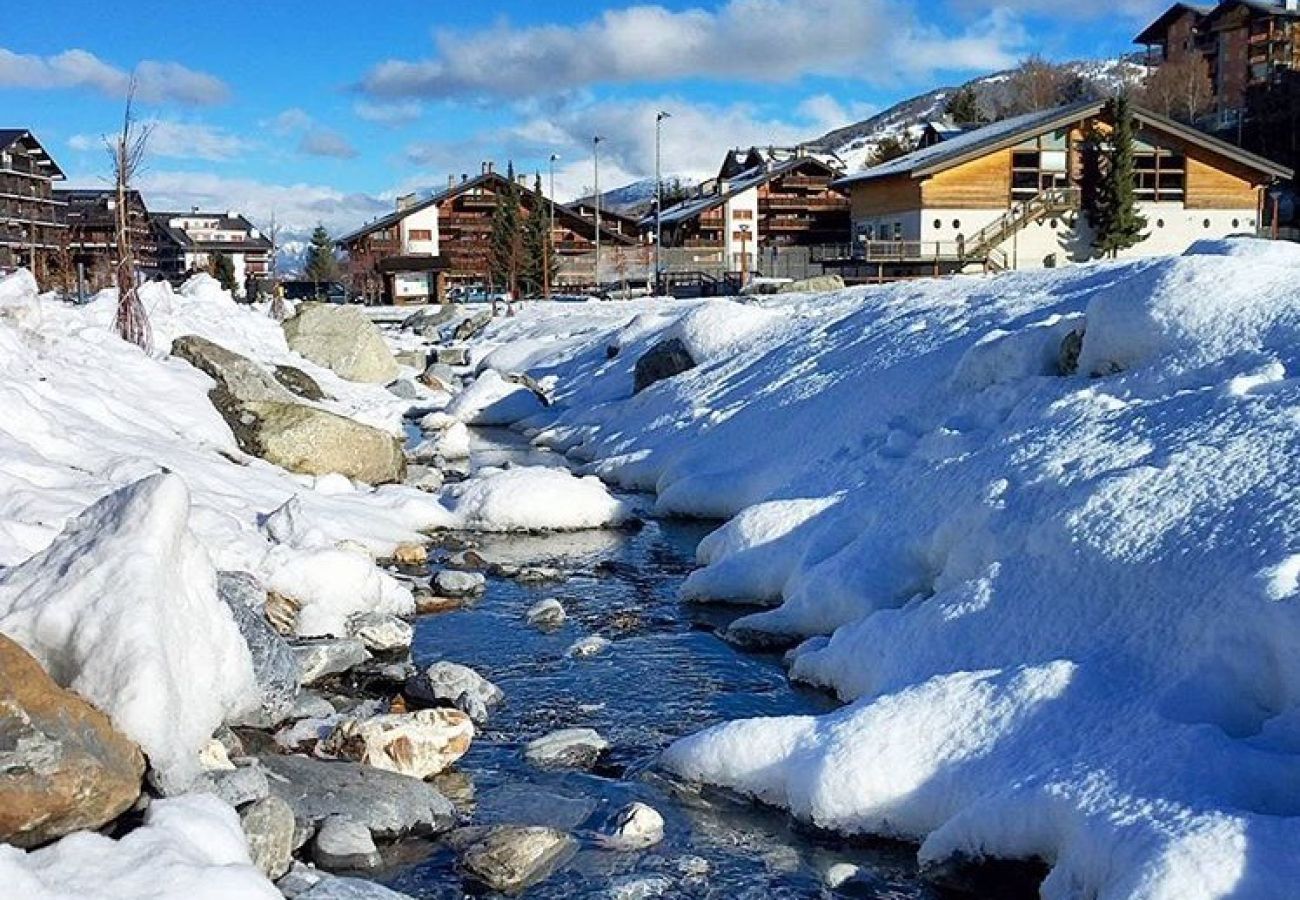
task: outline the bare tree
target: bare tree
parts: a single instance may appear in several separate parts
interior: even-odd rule
[[[115,191],[116,282],[119,294],[115,323],[115,328],[119,336],[148,352],[152,349],[152,330],[138,292],[134,251],[132,246],[129,201],[132,182],[142,166],[151,129],[136,122],[132,111],[137,79],[133,75],[126,96],[122,131],[107,145],[113,164]]]
[[[272,298],[269,309],[269,314],[274,320],[282,322],[290,316],[291,310],[282,294],[279,282],[278,269],[279,238],[280,230],[275,210],[272,210],[268,232],[268,237],[271,244],[271,248],[268,273]]]
[[[999,109],[1000,117],[1005,118],[1052,108],[1082,97],[1086,92],[1075,75],[1066,68],[1049,62],[1040,56],[1032,55],[1026,59],[1008,75],[1005,85],[1006,97]]]
[[[1191,122],[1211,109],[1213,101],[1213,86],[1205,59],[1196,54],[1185,54],[1165,61],[1148,76],[1138,93],[1138,102],[1155,111],[1184,122]]]

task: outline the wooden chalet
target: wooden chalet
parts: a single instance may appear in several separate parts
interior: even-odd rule
[[[703,265],[718,264],[729,271],[752,270],[759,249],[814,245],[842,240],[850,222],[848,197],[832,184],[843,172],[832,160],[797,148],[753,148],[729,152],[716,178],[702,184],[693,196],[661,212],[660,221],[664,249],[686,249],[693,260]],[[653,213],[641,221],[641,228],[652,231],[656,222]]]
[[[1109,130],[1108,105],[1103,101],[1091,101],[1020,116],[974,130],[838,180],[837,186],[850,193],[854,242],[825,258],[851,279],[883,279],[967,271],[1049,267],[1092,258],[1091,231],[1078,206],[1082,142],[1090,129]],[[1291,178],[1290,169],[1164,117],[1136,107],[1136,198],[1149,227],[1146,239],[1122,255],[1141,256],[1183,252],[1194,240],[1258,231],[1264,190],[1276,181]]]
[[[223,254],[231,258],[238,293],[242,294],[246,285],[266,277],[270,273],[271,242],[244,216],[234,212],[208,212],[192,209],[189,213],[167,212],[150,214],[157,248],[157,262],[160,273],[173,278],[179,278],[195,272],[207,270],[216,255]]]
[[[1300,70],[1300,0],[1224,0],[1218,3],[1175,3],[1135,37],[1135,43],[1146,45],[1151,62],[1181,61],[1189,56],[1204,60],[1213,87],[1216,110],[1221,114],[1233,113],[1244,108],[1248,91],[1254,87],[1271,83],[1282,72]]]
[[[492,217],[499,201],[510,188],[509,180],[486,163],[480,175],[450,182],[445,189],[420,201],[403,200],[396,210],[338,239],[338,246],[348,254],[347,270],[355,291],[380,302],[413,303],[440,302],[451,285],[487,284],[490,274]],[[590,284],[594,279],[595,224],[571,208],[551,201],[520,180],[515,185],[524,214],[553,216],[552,243],[560,283]],[[601,242],[611,252],[637,244],[636,234],[626,235],[604,223],[602,214]]]
[[[83,274],[85,287],[93,291],[114,286],[114,269],[116,258],[116,191],[112,189],[69,189],[53,191],[55,198],[63,201],[67,227],[66,238],[70,264]],[[156,235],[143,199],[138,191],[131,190],[127,195],[129,225],[133,249],[139,270],[148,273],[159,272]]]
[[[29,130],[22,129],[0,129],[0,270],[22,267],[30,268],[38,279],[42,279],[50,261],[63,245],[66,226],[62,215],[63,201],[54,195],[51,183],[65,179],[64,173]]]

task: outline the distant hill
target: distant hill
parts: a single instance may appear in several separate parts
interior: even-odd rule
[[[637,218],[646,214],[652,210],[655,193],[655,178],[645,178],[602,193],[601,208],[623,215]],[[697,184],[697,180],[691,177],[672,174],[662,176],[666,193],[672,185],[679,182],[683,187],[690,188]],[[574,203],[593,202],[594,194],[574,201]]]
[[[869,118],[834,130],[809,143],[814,146],[834,152],[842,158],[851,172],[863,168],[878,142],[887,137],[911,133],[913,137],[926,122],[942,117],[949,98],[963,87],[972,87],[981,110],[991,117],[1008,102],[1007,82],[1011,72],[1003,71],[974,79],[962,85],[942,87],[903,101]],[[1137,57],[1127,56],[1102,60],[1085,60],[1066,63],[1064,67],[1081,79],[1086,89],[1099,94],[1107,94],[1140,81],[1147,70]]]

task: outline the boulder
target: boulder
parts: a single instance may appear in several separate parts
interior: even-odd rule
[[[316,363],[330,369],[343,378],[360,382],[386,384],[399,377],[399,367],[377,327],[359,307],[314,303],[299,304],[296,314],[281,325],[290,348]]]
[[[500,688],[469,667],[448,661],[439,661],[431,666],[424,672],[408,680],[403,690],[405,696],[416,703],[439,706],[451,705],[466,713],[475,723],[482,724],[487,720],[489,710],[503,701],[504,695]]]
[[[809,277],[782,284],[777,288],[777,293],[783,294],[788,293],[821,293],[842,290],[846,287],[842,277],[836,274]]]
[[[72,692],[59,687],[24,648],[0,634],[0,774],[0,840],[22,847],[34,847],[80,829],[97,829],[129,809],[140,794],[145,761],[138,747],[111,727],[110,719]]]
[[[217,383],[214,394],[220,394],[237,404],[252,402],[286,403],[295,401],[295,396],[283,385],[254,361],[205,338],[195,335],[183,335],[174,339],[171,349],[172,355],[179,357],[206,374]]]
[[[344,815],[362,824],[377,838],[393,838],[410,833],[442,832],[456,824],[456,813],[450,802],[431,785],[418,779],[352,762],[315,760],[300,756],[267,755],[258,758],[269,774],[272,794],[285,801],[293,810],[295,819],[309,829],[333,815]]]
[[[493,314],[490,309],[475,314],[463,320],[457,324],[452,333],[452,339],[459,342],[470,341],[482,333],[492,322]]]
[[[210,772],[205,776],[210,792],[233,807],[239,808],[251,803],[265,799],[269,794],[269,781],[264,771],[254,760],[250,759],[231,769]]]
[[[455,305],[445,304],[440,306],[423,309],[406,318],[402,324],[402,328],[416,333],[423,337],[433,340],[438,338],[442,327],[449,324],[460,316],[460,311]]]
[[[312,401],[319,401],[325,399],[324,392],[314,378],[298,367],[280,364],[273,367],[272,374],[276,381],[298,397]]]
[[[611,646],[611,641],[600,635],[591,635],[574,642],[566,651],[568,656],[579,658],[591,657],[601,654]]]
[[[468,846],[461,855],[460,863],[466,873],[494,890],[506,893],[516,893],[547,878],[576,851],[576,842],[564,832],[540,826],[507,826],[493,827]]]
[[[634,393],[638,393],[659,381],[670,378],[694,368],[696,364],[683,341],[677,337],[655,343],[636,361],[634,372]]]
[[[276,879],[288,872],[292,859],[295,824],[293,811],[281,798],[269,796],[253,803],[241,811],[240,818],[252,861],[268,878]]]
[[[241,448],[245,451],[296,473],[314,475],[337,473],[351,479],[371,484],[398,482],[404,479],[406,462],[400,439],[388,432],[327,411],[291,402],[258,402],[243,404],[230,411],[218,404]]]
[[[1078,372],[1080,355],[1082,350],[1085,332],[1081,327],[1070,330],[1061,341],[1058,357],[1058,372],[1063,376],[1071,376]]]
[[[474,726],[466,714],[457,709],[438,708],[419,710],[413,713],[381,715],[365,719],[348,718],[340,722],[328,736],[316,746],[317,755],[345,759],[419,779],[426,779],[444,771],[468,751],[474,734]]]
[[[453,366],[468,366],[470,362],[470,352],[468,347],[463,346],[436,347],[435,354],[435,362],[440,365]]]
[[[336,815],[326,818],[321,824],[314,839],[312,859],[320,867],[327,870],[365,870],[377,868],[382,860],[369,830],[363,825],[345,816]]]
[[[556,598],[547,598],[532,605],[526,612],[525,616],[528,623],[534,627],[544,630],[552,630],[561,626],[566,618],[566,612],[562,604]]]
[[[597,833],[598,842],[607,849],[629,851],[645,849],[662,841],[664,837],[664,820],[659,812],[645,803],[633,802],[616,811],[600,828]]]
[[[414,630],[411,624],[396,615],[380,613],[364,613],[353,616],[349,621],[348,625],[351,635],[361,641],[367,650],[379,653],[389,653],[408,649],[413,642]]]
[[[398,544],[392,551],[392,559],[395,564],[402,566],[417,567],[426,565],[428,561],[428,548],[424,544],[412,542]]]
[[[362,641],[356,638],[318,639],[296,641],[291,645],[298,664],[301,684],[310,685],[330,675],[342,673],[370,659],[370,655]]]
[[[286,896],[296,900],[414,900],[408,894],[396,892],[375,882],[359,878],[326,876],[317,879],[315,884],[304,892]]]
[[[442,596],[451,597],[469,597],[481,595],[486,590],[486,577],[480,573],[455,570],[442,570],[435,574],[432,583],[434,590]]]
[[[232,724],[260,727],[272,727],[288,717],[299,690],[298,662],[292,649],[287,642],[269,623],[264,612],[267,593],[254,576],[247,572],[225,571],[218,573],[218,595],[230,608],[252,656],[254,674],[261,697],[259,708],[243,716]]]
[[[397,379],[386,386],[387,391],[399,399],[412,401],[416,401],[421,399],[425,396],[411,379]]]
[[[525,757],[532,764],[543,769],[567,768],[590,769],[610,745],[598,732],[589,728],[571,728],[555,731],[530,742],[525,749]]]
[[[421,374],[417,379],[429,389],[453,394],[459,385],[459,379],[451,366],[438,362],[433,362],[426,366]]]

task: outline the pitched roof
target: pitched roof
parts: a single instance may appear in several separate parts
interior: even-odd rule
[[[1001,121],[957,136],[898,158],[839,179],[834,184],[842,186],[903,175],[919,178],[935,174],[996,151],[1014,146],[1031,137],[1062,128],[1099,114],[1107,105],[1106,100],[1094,100],[1026,114]],[[1290,169],[1184,124],[1139,107],[1132,107],[1134,119],[1139,124],[1170,133],[1256,170],[1281,179],[1293,177]]]
[[[150,217],[158,231],[182,248],[202,250],[257,251],[268,251],[272,249],[271,241],[260,233],[252,234],[258,230],[242,215],[230,215],[226,213],[211,213],[199,211],[186,212],[151,212]],[[249,235],[241,241],[197,241],[184,229],[171,223],[177,218],[212,218],[218,220],[218,227],[223,230],[243,230]]]
[[[727,189],[690,198],[661,211],[659,218],[660,224],[669,224],[689,220],[721,205],[734,196],[761,185],[808,164],[818,166],[829,174],[835,174],[836,170],[818,158],[810,156],[799,156],[768,166],[759,166],[741,173],[727,181]],[[640,221],[643,226],[655,222],[653,211]]]
[[[49,177],[55,180],[62,180],[66,175],[31,132],[25,129],[0,129],[0,150],[7,150],[21,142],[27,143],[30,150],[34,150],[36,155],[41,158],[38,164],[50,168]]]
[[[1134,38],[1134,43],[1147,45],[1160,43],[1164,38],[1164,33],[1171,21],[1186,12],[1191,12],[1202,18],[1210,14],[1215,8],[1215,3],[1196,3],[1178,2],[1173,4]]]
[[[1244,7],[1254,12],[1291,18],[1300,18],[1300,8],[1291,9],[1279,2],[1270,2],[1270,0],[1223,0],[1206,14],[1206,25],[1234,8]]]
[[[335,243],[340,245],[352,242],[368,234],[391,227],[410,215],[453,198],[461,193],[488,184],[508,184],[508,179],[499,172],[488,172],[450,186],[419,201],[375,219],[337,239]],[[589,226],[594,226],[593,222],[584,218],[573,208],[553,201],[541,194],[536,194],[544,203],[553,205],[558,217],[581,222]],[[616,242],[629,242],[628,237],[602,225],[600,233]],[[535,191],[525,185],[520,188],[531,196]]]

